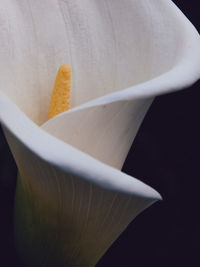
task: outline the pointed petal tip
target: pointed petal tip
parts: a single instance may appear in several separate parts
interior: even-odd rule
[[[140,186],[138,188],[138,194],[142,197],[146,199],[148,199],[152,201],[150,202],[154,202],[163,200],[162,195],[161,197],[160,193],[150,186],[140,181],[138,182],[140,182]]]
[[[151,187],[152,191],[152,197],[151,195],[152,199],[154,199],[156,201],[162,201],[163,199],[160,193],[152,188]]]
[[[93,179],[93,183],[94,182],[105,188],[109,190],[116,191],[120,193],[126,194],[149,200],[151,203],[157,201],[162,200],[162,197],[159,192],[158,192],[153,188],[140,180],[130,175],[124,173],[111,167],[109,167],[101,163],[100,162],[99,168],[101,169],[95,168],[95,182]]]

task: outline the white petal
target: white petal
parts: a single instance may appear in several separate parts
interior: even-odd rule
[[[143,183],[119,171],[104,164],[51,136],[37,126],[29,119],[6,97],[0,92],[0,117],[5,134],[18,166],[21,176],[18,182],[16,201],[16,233],[18,248],[27,266],[50,266],[85,266],[94,266],[99,259],[118,236],[137,215],[152,203],[161,198],[157,192]]]
[[[175,69],[179,66],[182,74],[179,80],[183,79],[188,83],[192,82],[199,77],[199,36],[191,24],[170,0],[128,0],[124,1],[118,0],[84,0],[28,0],[1,0],[0,9],[0,34],[1,38],[0,55],[0,74],[0,87],[31,119],[40,124],[47,120],[48,105],[53,84],[58,66],[64,63],[71,65],[73,70],[72,101],[72,106],[76,106],[98,97],[144,82]]]
[[[152,101],[152,98],[143,99],[136,99],[129,101],[115,101],[105,104],[97,104],[93,106],[81,107],[59,115],[48,121],[41,127],[54,136],[67,143],[75,147],[97,159],[105,163],[118,169],[121,169],[131,145],[146,112]]]
[[[51,134],[71,145],[112,166],[120,169],[123,164],[130,147],[145,114],[154,96],[186,87],[197,80],[200,76],[200,39],[198,34],[192,25],[176,7],[171,1],[136,1],[117,1],[113,2],[107,1],[107,7],[113,5],[109,13],[113,23],[111,36],[116,43],[126,43],[130,45],[130,51],[123,46],[120,46],[119,54],[116,58],[116,63],[118,68],[115,74],[119,88],[115,89],[107,83],[101,82],[103,87],[100,91],[98,85],[99,81],[106,81],[101,76],[101,72],[98,68],[90,71],[92,77],[88,77],[88,82],[95,77],[96,83],[94,91],[96,97],[100,95],[98,91],[106,95],[62,114],[46,122],[42,127]],[[82,94],[92,97],[89,91],[90,85],[82,80],[80,83],[79,93],[80,99]],[[108,93],[139,82],[130,78],[141,77],[140,81],[150,80],[113,93]],[[92,44],[91,49],[96,49],[102,42]],[[120,56],[126,54],[125,59],[127,65],[125,66]],[[110,62],[105,61],[106,67],[112,60],[107,56]],[[84,102],[88,99],[78,101],[78,103]],[[101,4],[105,6],[105,2],[101,0]],[[111,80],[115,76],[109,74]],[[84,52],[79,56],[84,58]],[[83,88],[86,83],[88,88]],[[132,58],[138,55],[138,59]],[[117,63],[118,58],[121,63]],[[103,61],[99,66],[103,66]],[[116,65],[112,68],[116,70]],[[77,6],[71,6],[78,9]],[[112,37],[115,32],[115,38]],[[96,36],[92,34],[91,38]],[[104,19],[102,23],[106,23]],[[107,32],[105,29],[105,37]],[[142,53],[137,49],[141,49]],[[132,70],[128,70],[129,66]],[[137,70],[133,69],[137,66]],[[152,78],[157,75],[159,77]]]
[[[101,147],[101,141],[95,152],[79,148],[113,166],[120,168],[132,139],[135,135],[148,106],[155,95],[184,88],[197,80],[200,75],[199,35],[191,24],[171,1],[163,0],[100,1],[96,0],[58,0],[1,0],[0,9],[0,89],[32,119],[39,124],[46,120],[49,100],[57,67],[64,63],[71,65],[73,70],[72,103],[74,107],[85,104],[48,122],[48,130],[51,131],[53,121],[61,131],[63,125],[70,124],[70,132],[65,141],[82,145],[80,140],[72,137],[77,126],[82,133],[85,141],[89,135],[94,145],[94,134],[90,125],[95,125],[96,116],[103,129],[109,124],[102,107],[108,110],[107,117],[111,116],[119,111],[119,121],[115,120],[107,132],[102,145],[102,152],[98,152]],[[43,265],[69,264],[75,266],[93,266],[105,251],[137,214],[161,197],[157,192],[135,179],[102,163],[44,132],[33,123],[2,94],[0,94],[0,119],[21,174],[18,186],[16,215],[19,222],[16,226],[19,248],[21,243],[22,252],[32,259],[32,264],[36,266]],[[133,115],[138,117],[122,145],[119,155],[113,162],[104,156],[104,151],[113,153],[120,136],[124,136]],[[73,125],[72,119],[79,123],[78,114],[84,114],[83,127]],[[110,142],[118,126],[121,132]],[[106,151],[106,144],[112,144]],[[65,133],[59,138],[66,139]],[[124,111],[119,109],[124,105]]]

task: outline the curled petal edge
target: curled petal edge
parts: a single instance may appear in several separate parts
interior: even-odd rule
[[[95,159],[50,135],[36,125],[15,105],[2,93],[0,93],[0,104],[1,108],[0,117],[4,132],[20,172],[17,186],[15,206],[15,232],[17,248],[25,265],[34,266],[42,266],[46,264],[50,266],[87,266],[94,266],[109,247],[139,213],[156,201],[161,199],[160,194],[149,186],[134,178]]]

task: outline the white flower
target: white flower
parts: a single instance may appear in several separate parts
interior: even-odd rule
[[[21,176],[18,180],[16,199],[15,220],[17,245],[22,258],[27,266],[94,266],[111,244],[135,217],[139,213],[161,197],[156,191],[138,180],[123,173],[120,170],[134,138],[149,106],[155,96],[189,86],[200,77],[200,38],[194,27],[174,4],[169,0],[4,0],[0,2],[0,119],[8,142],[16,161]],[[65,62],[72,67],[72,109],[47,121],[48,106],[57,68]]]

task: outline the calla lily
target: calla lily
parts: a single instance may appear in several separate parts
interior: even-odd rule
[[[155,96],[187,87],[196,81],[200,76],[200,38],[194,27],[174,4],[169,0],[117,0],[113,1],[83,0],[2,0],[0,6],[0,117],[2,126],[20,173],[16,194],[15,221],[16,242],[20,254],[26,266],[94,266],[109,247],[138,214],[161,197],[154,189],[134,178],[120,171],[132,142],[145,115]],[[71,109],[47,121],[48,107],[55,74],[59,66],[64,63],[69,64],[72,68]]]

